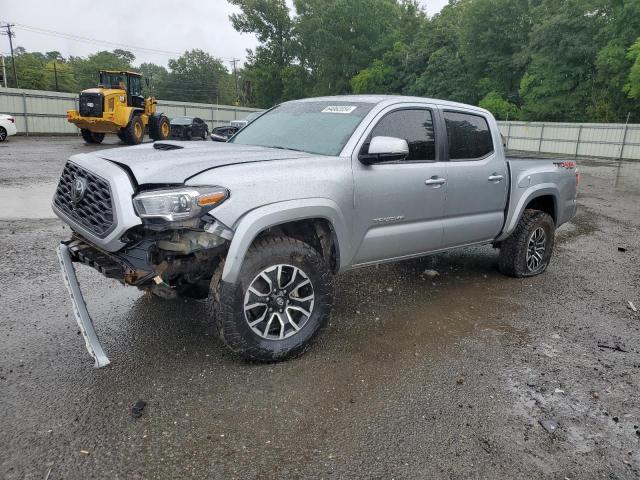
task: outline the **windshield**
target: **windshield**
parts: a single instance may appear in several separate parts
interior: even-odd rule
[[[249,114],[244,120],[249,123],[251,122],[260,116],[264,112],[254,112],[250,114]]]
[[[100,72],[100,79],[99,83],[107,88],[122,89],[126,89],[126,76],[118,73]]]
[[[330,101],[312,101],[310,102],[294,102],[281,105],[264,114],[248,125],[233,137],[229,142],[245,145],[252,145],[295,150],[324,155],[338,155],[350,137],[357,126],[374,105],[370,103]]]

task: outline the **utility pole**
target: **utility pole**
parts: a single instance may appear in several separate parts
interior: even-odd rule
[[[5,59],[4,55],[1,55],[2,63],[2,77],[3,83],[4,88],[7,88],[6,69],[5,63]]]
[[[53,63],[54,71],[55,84],[56,92],[60,91],[59,90],[58,81],[57,71],[56,62],[54,59]]]
[[[233,58],[235,59],[230,60],[230,62],[233,66],[233,72],[235,79],[235,95],[236,103],[238,100],[238,80],[236,64],[241,60]]]
[[[5,23],[4,25],[0,26],[0,28],[3,28],[7,31],[1,34],[7,35],[9,39],[10,48],[13,68],[14,80],[16,88],[19,88],[16,70],[14,52],[12,42],[12,38],[16,34],[10,29],[16,25],[13,24]]]

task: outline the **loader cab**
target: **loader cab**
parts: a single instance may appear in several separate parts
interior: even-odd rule
[[[126,90],[127,98],[127,105],[131,107],[140,108],[145,108],[145,101],[142,90],[142,75],[133,72],[105,71],[100,71],[99,76],[99,86],[105,88]]]

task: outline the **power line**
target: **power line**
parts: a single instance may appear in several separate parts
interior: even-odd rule
[[[76,42],[85,43],[101,46],[105,46],[116,47],[134,51],[144,52],[154,54],[168,56],[181,56],[183,53],[177,52],[138,46],[104,40],[66,33],[18,23],[14,25],[16,29],[38,34],[71,40]],[[216,57],[224,60],[228,60],[228,57]]]

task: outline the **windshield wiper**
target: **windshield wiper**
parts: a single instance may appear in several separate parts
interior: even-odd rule
[[[266,146],[267,148],[271,148],[283,150],[289,150],[298,152],[309,153],[307,151],[299,149],[291,148],[279,146]]]

